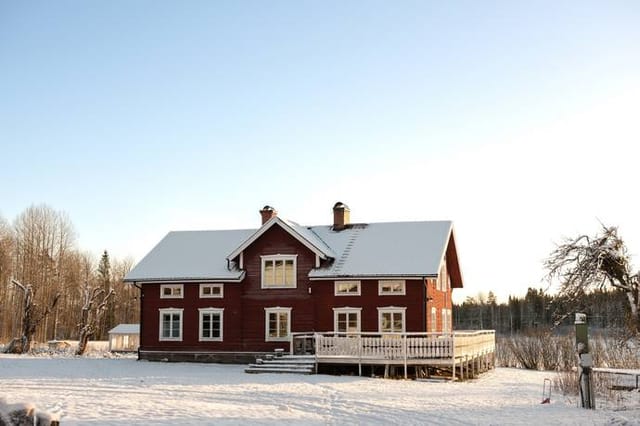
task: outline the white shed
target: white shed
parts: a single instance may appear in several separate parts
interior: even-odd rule
[[[118,352],[131,351],[137,351],[139,345],[140,337],[139,339],[140,329],[139,324],[120,324],[109,331],[109,350]]]

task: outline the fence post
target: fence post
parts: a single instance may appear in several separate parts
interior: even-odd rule
[[[595,397],[592,390],[592,382],[591,378],[592,360],[591,354],[589,353],[588,334],[587,316],[583,313],[576,313],[575,320],[576,342],[576,348],[579,362],[578,369],[578,374],[579,390],[581,398],[581,404],[582,408],[591,409],[595,409]]]

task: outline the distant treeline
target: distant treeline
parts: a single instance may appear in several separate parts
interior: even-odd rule
[[[511,334],[538,328],[544,328],[548,329],[559,326],[573,324],[575,312],[583,312],[587,314],[590,326],[596,328],[610,328],[621,329],[626,327],[629,313],[629,304],[624,292],[617,290],[599,290],[583,295],[577,306],[575,302],[568,303],[561,297],[548,294],[541,289],[529,288],[524,297],[510,296],[507,303],[497,303],[493,293],[489,292],[487,296],[468,297],[462,304],[454,304],[454,325],[456,330],[475,329],[493,329],[500,334]]]
[[[131,259],[111,259],[105,250],[100,259],[78,249],[72,224],[66,214],[56,211],[45,205],[28,207],[10,223],[0,216],[0,342],[5,342],[21,336],[24,319],[26,292],[18,285],[12,283],[12,278],[32,290],[28,297],[32,298],[28,308],[35,328],[33,338],[40,342],[57,339],[77,339],[80,325],[87,314],[86,310],[88,289],[95,293],[101,289],[106,293],[113,289],[116,295],[110,299],[93,338],[106,340],[108,330],[120,323],[137,323],[139,316],[138,290],[129,285],[124,285],[122,280],[133,264]]]

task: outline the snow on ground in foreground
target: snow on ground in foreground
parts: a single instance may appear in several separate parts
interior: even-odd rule
[[[113,424],[119,425],[142,424],[270,424],[283,423],[326,424],[421,424],[444,425],[467,424],[569,424],[582,425],[593,424],[640,425],[640,411],[583,410],[576,407],[576,401],[553,393],[551,404],[540,405],[544,377],[553,378],[553,373],[500,368],[485,374],[479,379],[465,382],[441,383],[339,376],[309,375],[245,374],[241,365],[144,362],[130,358],[108,359],[86,358],[55,358],[0,355],[0,397],[5,397],[8,402],[32,402],[40,409],[59,415],[62,425]]]

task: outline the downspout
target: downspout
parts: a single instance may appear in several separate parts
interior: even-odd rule
[[[142,285],[138,286],[136,282],[133,282],[134,287],[138,288],[140,290],[139,295],[140,302],[139,331],[139,342],[137,354],[137,358],[138,362],[141,358],[140,357],[140,349],[142,345],[143,331],[144,330],[143,325],[143,317],[144,319],[143,310],[143,296]]]

